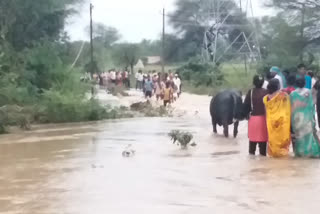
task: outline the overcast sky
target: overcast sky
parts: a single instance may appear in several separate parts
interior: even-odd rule
[[[133,42],[140,42],[143,38],[153,40],[158,38],[162,30],[162,18],[161,13],[163,6],[169,12],[174,10],[175,0],[91,0],[92,4],[94,5],[93,16],[94,22],[100,22],[113,27],[117,28],[122,36],[122,41]],[[88,39],[88,36],[83,29],[89,24],[89,7],[90,0],[87,0],[89,2],[83,6],[80,13],[71,18],[68,22],[67,29],[72,40]],[[268,12],[262,5],[263,0],[252,0],[255,16],[260,16],[268,14]],[[246,0],[243,0],[244,3]]]

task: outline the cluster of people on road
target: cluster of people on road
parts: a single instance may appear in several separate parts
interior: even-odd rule
[[[107,88],[111,87],[112,86],[123,86],[127,88],[130,88],[130,79],[129,72],[126,70],[121,70],[111,69],[111,70],[97,74],[98,73],[93,74],[93,81],[100,85],[100,87]],[[85,76],[89,76],[91,75],[87,75]]]
[[[180,97],[181,93],[181,85],[182,87],[181,80],[178,73],[174,74],[171,72],[162,74],[154,72],[149,72],[149,74],[145,74],[140,70],[136,74],[135,78],[136,78],[136,90],[142,90],[147,100],[155,97],[157,101],[162,100],[164,107],[176,101]]]
[[[243,112],[244,116],[249,118],[248,128],[249,146],[249,153],[254,156],[258,145],[261,156],[266,156],[267,154],[271,157],[286,157],[289,153],[290,145],[292,145],[295,156],[300,157],[320,158],[320,142],[316,132],[316,119],[315,108],[320,109],[320,81],[317,81],[311,71],[307,72],[305,65],[302,64],[297,67],[297,72],[286,73],[281,71],[278,67],[272,67],[266,76],[256,75],[253,80],[254,88],[249,90],[245,98]]]

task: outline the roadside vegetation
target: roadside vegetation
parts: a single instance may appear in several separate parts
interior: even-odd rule
[[[212,96],[223,89],[232,88],[238,89],[244,92],[251,87],[252,83],[252,79],[256,72],[256,67],[252,65],[247,67],[247,71],[243,64],[230,62],[219,66],[215,66],[211,64],[207,63],[203,63],[198,60],[193,59],[188,63],[178,68],[177,71],[183,79],[183,90],[188,92],[197,94],[202,95],[208,95]]]
[[[92,87],[91,83],[81,82],[81,76],[86,72],[100,72],[115,68],[120,69],[128,69],[131,74],[131,86],[135,87],[134,72],[134,66],[140,58],[144,63],[146,56],[160,56],[162,52],[162,43],[160,38],[154,41],[145,39],[138,43],[133,44],[120,42],[121,35],[116,28],[95,22],[93,30],[94,63],[90,63],[90,44],[86,41],[71,41],[65,30],[65,24],[70,17],[77,13],[76,9],[88,4],[88,0],[47,0],[45,5],[42,0],[28,1],[24,0],[1,0],[0,5],[0,132],[6,132],[5,127],[15,125],[28,130],[31,123],[54,123],[88,121],[130,116],[124,113],[119,109],[103,106],[96,100],[87,96]],[[251,87],[252,76],[257,73],[263,74],[272,66],[277,66],[294,72],[296,65],[303,62],[314,72],[318,72],[320,60],[320,35],[318,31],[320,24],[320,6],[317,0],[308,0],[306,4],[299,0],[266,0],[266,5],[275,9],[273,16],[249,20],[233,0],[229,0],[229,6],[221,9],[227,11],[226,23],[232,26],[238,26],[227,31],[228,37],[224,38],[223,44],[230,45],[239,33],[243,31],[247,38],[253,31],[257,32],[256,39],[260,45],[261,61],[248,60],[247,69],[245,69],[243,57],[246,53],[238,55],[233,54],[240,47],[236,44],[243,42],[242,36],[231,48],[219,62],[205,62],[201,59],[203,48],[203,37],[208,21],[209,7],[205,7],[213,0],[196,1],[192,0],[176,0],[176,9],[168,17],[168,23],[176,30],[171,34],[165,34],[165,43],[164,58],[166,62],[166,71],[179,72],[183,81],[183,90],[199,94],[214,95],[217,91],[227,88],[235,88],[245,91]],[[154,71],[161,72],[161,65],[146,65],[144,72]],[[79,59],[76,57],[82,49]],[[89,31],[87,26],[84,30]]]
[[[64,30],[65,21],[69,17],[74,14],[75,10],[69,9],[84,2],[80,0],[67,0],[63,1],[49,0],[44,4],[39,0],[30,1],[18,0],[5,0],[0,2],[0,116],[0,133],[6,133],[8,126],[18,126],[26,130],[30,129],[30,124],[35,123],[55,123],[70,122],[91,121],[105,119],[111,119],[129,116],[120,109],[115,109],[103,106],[95,99],[91,99],[87,95],[91,88],[91,84],[80,81],[81,77],[85,71],[86,67],[80,64],[73,67],[71,66],[75,58],[72,52],[72,46]]]

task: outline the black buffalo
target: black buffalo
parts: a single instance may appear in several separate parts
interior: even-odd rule
[[[242,105],[243,103],[242,98],[242,94],[240,91],[234,90],[226,90],[222,92],[221,92],[214,97],[211,102],[210,107],[210,113],[212,118],[213,132],[217,134],[217,123],[219,126],[223,126],[225,138],[229,136],[228,127],[230,125],[234,123],[234,137],[237,137],[238,131],[239,122],[242,118]]]

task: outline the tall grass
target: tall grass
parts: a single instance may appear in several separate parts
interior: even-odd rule
[[[234,88],[242,91],[245,92],[252,87],[253,83],[252,85],[253,76],[256,75],[256,69],[255,65],[249,66],[247,66],[247,72],[244,64],[226,64],[222,66],[222,74],[223,72],[225,78],[225,82],[223,85],[223,89],[232,88]]]
[[[197,87],[192,84],[191,82],[187,81],[183,81],[183,91],[184,91],[201,95],[208,95],[212,96],[223,90],[228,89],[237,89],[245,93],[252,87],[252,83],[253,77],[256,73],[256,69],[255,66],[248,66],[246,72],[245,65],[243,64],[234,64],[228,63],[230,64],[225,64],[220,67],[221,72],[224,77],[224,81],[223,81],[222,85],[216,86],[209,86],[201,85]]]

